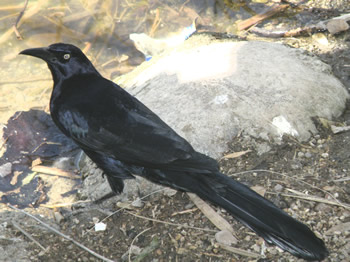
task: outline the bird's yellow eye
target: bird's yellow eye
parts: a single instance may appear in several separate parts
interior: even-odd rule
[[[66,60],[69,60],[70,58],[70,54],[66,53],[68,54],[64,54],[63,58]]]

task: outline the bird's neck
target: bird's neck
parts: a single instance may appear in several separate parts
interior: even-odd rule
[[[94,68],[92,64],[88,61],[88,64],[85,64],[84,66],[72,64],[69,66],[53,66],[48,63],[48,66],[51,72],[55,85],[59,85],[60,82],[76,77],[80,77],[84,78],[86,74],[87,75],[88,75],[92,74],[100,76],[99,72]]]
[[[79,73],[68,76],[56,75],[52,72],[54,83],[50,103],[50,110],[52,110],[53,105],[61,105],[60,101],[61,97],[65,97],[67,99],[73,97],[77,98],[78,97],[84,96],[85,88],[92,82],[97,78],[99,78],[102,76],[96,71],[89,72],[85,70],[83,73]]]

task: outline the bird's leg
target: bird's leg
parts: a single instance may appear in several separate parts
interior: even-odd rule
[[[111,176],[103,172],[102,177],[106,177],[110,186],[112,190],[112,192],[110,192],[98,199],[94,201],[95,204],[99,204],[106,200],[119,194],[122,193],[124,186],[124,184],[123,179],[113,176]]]
[[[109,183],[110,186],[112,190],[115,194],[119,194],[122,193],[124,186],[124,184],[123,179],[115,176],[110,176],[112,175],[105,174]]]
[[[104,201],[117,195],[116,193],[112,191],[113,192],[110,192],[98,199],[93,202],[95,204],[100,204]]]

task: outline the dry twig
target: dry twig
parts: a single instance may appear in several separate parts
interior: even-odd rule
[[[267,18],[268,18],[276,14],[277,13],[281,12],[286,9],[289,5],[287,4],[283,4],[281,5],[274,5],[267,10],[250,18],[238,23],[237,26],[237,27],[239,31],[244,30],[258,23],[259,23]]]
[[[279,195],[287,197],[289,197],[301,199],[311,201],[323,203],[331,205],[339,206],[344,208],[350,210],[350,205],[336,201],[328,200],[320,197],[309,195],[304,194],[300,192],[298,193],[300,194],[294,194],[278,193]],[[273,194],[277,194],[277,193],[273,192],[268,192],[266,193]],[[291,191],[297,192],[294,190],[288,190]]]
[[[13,29],[15,33],[18,40],[23,40],[23,39],[18,30],[18,24],[21,19],[23,16],[28,4],[28,0],[25,0],[25,2],[24,6],[22,10],[18,16],[16,21],[14,25],[13,24]]]
[[[234,231],[230,223],[221,216],[212,208],[204,201],[196,195],[192,193],[187,193],[187,194],[194,203],[202,212],[215,226],[221,230],[226,230],[232,233],[234,233]]]
[[[159,9],[156,9],[156,15],[150,31],[149,34],[149,36],[153,37],[154,35],[154,34],[159,26],[161,22],[160,15],[160,13]]]
[[[235,173],[235,175],[248,173],[257,172],[267,172],[267,173],[280,175],[288,179],[291,179],[297,181],[298,183],[302,183],[310,187],[318,190],[330,196],[334,199],[334,203],[338,203],[341,205],[345,205],[341,203],[340,203],[338,199],[329,192],[325,190],[313,185],[302,180],[297,178],[288,176],[282,173],[270,170],[258,169],[254,170],[251,170]]]
[[[181,214],[185,214],[194,212],[198,210],[198,208],[191,208],[193,209],[189,209],[181,211],[175,212],[172,214],[171,215],[171,216],[175,216]]]
[[[249,252],[245,250],[240,249],[225,245],[221,244],[219,244],[220,247],[230,252],[240,255],[253,258],[261,258],[261,255],[260,255],[256,253]]]
[[[53,167],[41,166],[43,165],[38,165],[33,167],[32,166],[32,171],[45,174],[58,176],[73,179],[81,179],[81,177],[73,173],[74,172],[65,171],[61,169]]]
[[[37,241],[27,232],[23,229],[14,221],[13,221],[11,222],[16,229],[17,229],[27,237],[33,242],[37,245],[44,251],[48,250],[44,247]]]
[[[133,245],[133,244],[139,236],[151,229],[151,228],[151,227],[144,230],[137,235],[135,237],[132,241],[130,245],[129,250],[128,258],[129,262],[131,262],[131,249]]]
[[[49,204],[40,204],[41,208],[42,207],[53,209],[64,207],[73,206],[77,204],[86,203],[88,203],[92,201],[90,200],[80,200],[75,202],[69,203],[65,203]]]
[[[131,212],[127,211],[124,211],[127,213],[136,217],[147,220],[152,221],[158,223],[160,223],[174,226],[178,227],[182,227],[192,229],[204,231],[211,232],[219,232],[216,230],[214,230],[202,228],[194,227],[182,224],[180,224],[169,222],[163,221],[156,219],[150,218],[135,214]]]

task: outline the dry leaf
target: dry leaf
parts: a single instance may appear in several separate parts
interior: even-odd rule
[[[246,154],[247,153],[251,152],[251,150],[247,150],[245,151],[235,152],[228,154],[222,157],[228,159],[234,158],[237,158],[241,156]]]
[[[193,202],[202,212],[215,226],[221,230],[225,230],[230,232],[233,233],[234,231],[232,227],[229,222],[222,217],[212,208],[204,201],[196,195],[192,193],[187,193],[190,198]]]
[[[36,159],[32,161],[32,167],[42,164],[42,162],[40,158],[36,158]]]
[[[258,193],[260,195],[264,197],[264,196],[266,192],[266,188],[265,188],[261,186],[254,186],[252,187],[251,188],[251,189]]]
[[[13,174],[13,176],[10,182],[11,185],[13,185],[17,184],[18,180],[18,176],[22,174],[24,172],[20,171],[14,171]]]
[[[26,185],[26,184],[30,183],[37,173],[35,172],[31,172],[33,173],[29,173],[22,181],[22,186]]]

